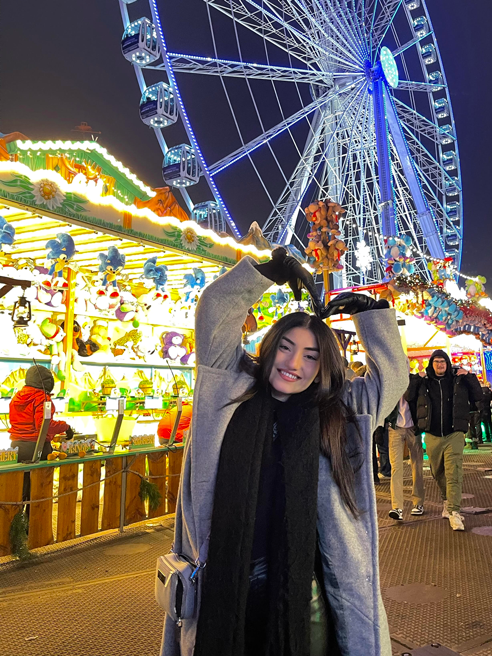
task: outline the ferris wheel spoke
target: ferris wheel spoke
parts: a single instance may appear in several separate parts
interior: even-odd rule
[[[446,197],[446,182],[451,186],[456,187],[456,195],[462,191],[460,186],[447,171],[442,168],[440,164],[422,144],[415,137],[411,131],[405,130],[408,136],[407,141],[408,145],[416,163],[421,173],[428,181],[433,188],[437,189],[442,196]]]
[[[335,7],[334,3],[330,0],[312,0],[317,7],[320,14],[326,16],[325,20],[327,24],[332,30],[337,28],[337,38],[342,39],[345,43],[351,47],[354,52],[358,52],[362,61],[366,55],[348,22],[346,16],[339,6]],[[326,13],[328,8],[329,14]]]
[[[445,129],[441,128],[399,99],[395,96],[393,97],[400,120],[414,131],[427,138],[433,141],[437,144],[441,143],[442,137],[449,137],[454,139],[454,135],[448,133]]]
[[[330,55],[330,51],[317,42],[313,41],[308,35],[304,34],[276,14],[265,9],[252,0],[227,0],[227,5],[225,0],[203,0],[209,5],[220,11],[243,26],[252,31],[262,38],[267,40],[309,65],[316,67],[320,54]],[[359,64],[344,61],[344,65],[356,72],[361,69]],[[254,13],[245,3],[255,8]]]
[[[431,31],[418,36],[404,44],[401,45],[395,49],[392,53],[394,57],[400,55],[407,50],[417,44],[424,39],[430,35],[433,35],[435,32]]]
[[[377,53],[385,37],[387,32],[394,20],[399,9],[402,4],[403,0],[388,0],[386,1],[373,25],[373,41],[376,45],[374,52]]]
[[[318,23],[311,14],[304,9],[303,15],[292,11],[293,6],[290,2],[286,7],[290,7],[292,16],[306,31],[302,32],[286,22],[284,18],[272,7],[272,3],[267,0],[262,0],[262,4],[270,7],[270,12],[267,12],[263,7],[253,0],[243,0],[264,13],[270,19],[276,20],[284,27],[292,32],[294,36],[305,43],[308,48],[316,48],[321,52],[335,59],[340,63],[350,68],[360,69],[362,62],[352,53],[347,53],[347,57],[343,57],[338,53],[331,51],[318,40],[314,41],[309,33],[310,29],[305,26],[302,21],[307,17],[310,23],[324,34],[324,40],[330,36],[325,34],[326,28]],[[282,7],[285,11],[286,4]]]
[[[311,130],[301,157],[281,196],[275,204],[263,228],[264,236],[272,243],[285,243],[284,235],[289,238],[288,230],[291,218],[298,212],[312,171],[316,166],[317,161],[323,152],[322,148],[324,121],[322,114],[318,109],[311,124]]]
[[[437,90],[442,90],[448,87],[445,85],[437,85],[432,83],[428,83],[412,81],[400,81],[398,85],[398,90],[422,92],[431,93]]]
[[[315,179],[321,162],[328,162],[327,153],[337,134],[336,124],[332,126],[330,120],[333,115],[326,116],[320,109],[320,119],[312,138],[308,140],[303,156],[300,161],[268,219],[265,229],[267,238],[275,238],[284,240],[294,233],[299,208],[306,191]],[[361,85],[354,95],[353,102],[364,89]],[[342,113],[342,120],[351,104]],[[330,135],[327,140],[326,134],[329,129]],[[323,137],[319,129],[324,131]]]
[[[331,81],[333,75],[311,69],[299,69],[229,60],[178,53],[168,53],[175,72],[209,75],[224,77],[233,77],[253,79],[263,79],[271,81],[278,81],[313,84],[326,84]]]
[[[297,123],[334,98],[346,92],[357,84],[358,80],[354,82],[350,82],[335,90],[330,91],[308,105],[302,108],[294,114],[259,136],[209,167],[210,174],[214,176],[224,169],[248,155],[259,147],[269,142],[274,138]]]
[[[346,27],[340,26],[342,30],[337,32],[336,38],[327,32],[327,25],[326,12],[320,13],[320,19],[315,18],[314,14],[310,12],[302,0],[294,0],[294,2],[305,14],[309,15],[313,24],[323,35],[323,40],[331,43],[336,52],[340,54],[349,60],[352,60],[360,64],[363,52],[356,47],[344,38],[342,34],[346,33]],[[335,14],[331,14],[331,18],[336,18]]]
[[[317,57],[311,54],[310,49],[306,48],[305,44],[300,42],[284,29],[281,29],[275,25],[276,21],[266,20],[262,13],[258,12],[252,12],[243,5],[243,3],[237,0],[223,4],[223,0],[204,0],[206,4],[253,32],[263,39],[271,43],[280,49],[311,67],[317,68]]]

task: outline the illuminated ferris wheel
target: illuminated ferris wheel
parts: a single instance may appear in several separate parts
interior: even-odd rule
[[[385,238],[403,234],[410,238],[417,271],[427,276],[427,259],[450,257],[460,267],[462,246],[463,208],[458,144],[446,76],[425,0],[194,0],[205,8],[203,29],[208,31],[213,52],[168,52],[165,36],[166,24],[159,15],[156,0],[119,0],[125,30],[122,41],[123,55],[133,63],[142,94],[140,118],[154,129],[164,154],[163,173],[165,182],[179,188],[195,219],[220,230],[226,221],[236,237],[240,234],[220,194],[245,162],[255,171],[272,208],[262,230],[271,243],[292,243],[302,250],[307,232],[302,210],[313,199],[331,196],[348,210],[339,223],[348,248],[343,269],[335,281],[338,287],[376,283],[385,276]],[[213,163],[206,159],[189,119],[177,82],[186,74],[218,77],[241,144]],[[181,120],[189,142],[168,147],[164,138],[166,126]],[[186,188],[204,178],[210,197],[193,206]],[[229,85],[242,84],[252,109],[247,126],[241,120],[241,95]],[[146,17],[130,20],[127,5],[150,9]],[[151,70],[161,72],[165,80],[147,86],[143,75]],[[266,174],[255,159],[267,149],[272,163]],[[276,173],[283,181],[280,194],[271,187]],[[296,152],[295,158],[283,158],[286,141]],[[271,126],[272,102],[280,119]],[[223,46],[224,32],[230,37]]]

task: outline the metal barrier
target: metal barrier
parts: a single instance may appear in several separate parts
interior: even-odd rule
[[[12,521],[15,515],[26,502],[22,500],[25,473],[29,471],[31,488],[28,539],[28,548],[32,549],[96,533],[100,530],[117,529],[150,518],[158,517],[175,512],[183,454],[183,446],[179,444],[170,447],[150,448],[123,453],[88,455],[82,458],[70,458],[60,461],[41,462],[34,464],[17,464],[0,468],[0,557],[11,554],[9,534]],[[159,506],[154,509],[147,508],[139,494],[142,477],[156,484],[162,496]],[[80,513],[80,530],[77,531],[77,499],[81,492]],[[54,495],[54,472],[58,468],[58,493]],[[83,485],[78,488],[79,470],[82,465]],[[56,523],[54,519],[54,500],[57,502]],[[101,503],[100,487],[104,484],[103,498]],[[104,465],[104,475],[100,477]]]

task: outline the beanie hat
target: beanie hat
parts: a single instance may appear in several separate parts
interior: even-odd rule
[[[46,391],[47,393],[51,393],[54,387],[54,378],[52,373],[49,369],[42,365],[34,365],[27,370],[26,374],[25,383],[27,386]]]

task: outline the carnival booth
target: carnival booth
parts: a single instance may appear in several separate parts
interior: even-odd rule
[[[60,475],[70,491],[77,490],[78,465],[93,458],[95,468],[84,468],[83,479],[99,481],[102,459],[137,450],[155,449],[158,422],[168,409],[186,399],[191,403],[194,384],[194,312],[203,288],[244,255],[251,254],[258,260],[269,257],[269,252],[235,242],[232,238],[206,229],[206,213],[201,203],[200,223],[180,208],[169,188],[150,189],[96,142],[34,142],[17,140],[3,145],[0,175],[0,416],[2,423],[0,431],[0,503],[18,487],[22,472],[12,487],[4,477],[15,465],[17,452],[10,450],[8,415],[10,399],[24,384],[26,370],[35,363],[51,369],[55,377],[54,400],[58,419],[64,419],[77,433],[72,441],[62,437],[49,464],[73,463],[72,478]],[[53,483],[53,467],[50,480],[32,488],[33,498],[46,498]],[[30,546],[40,546],[53,540],[49,525],[42,536],[30,538]],[[99,529],[102,523],[96,514],[83,525],[82,534]],[[0,531],[0,551],[9,553],[6,524]],[[99,499],[95,488],[87,490],[86,509]],[[127,508],[126,524],[146,514]],[[58,529],[58,540],[75,536],[76,530]],[[149,463],[144,460],[135,466],[142,476],[149,473]],[[102,524],[106,529],[119,523],[114,517]],[[169,459],[162,466],[169,471]]]

